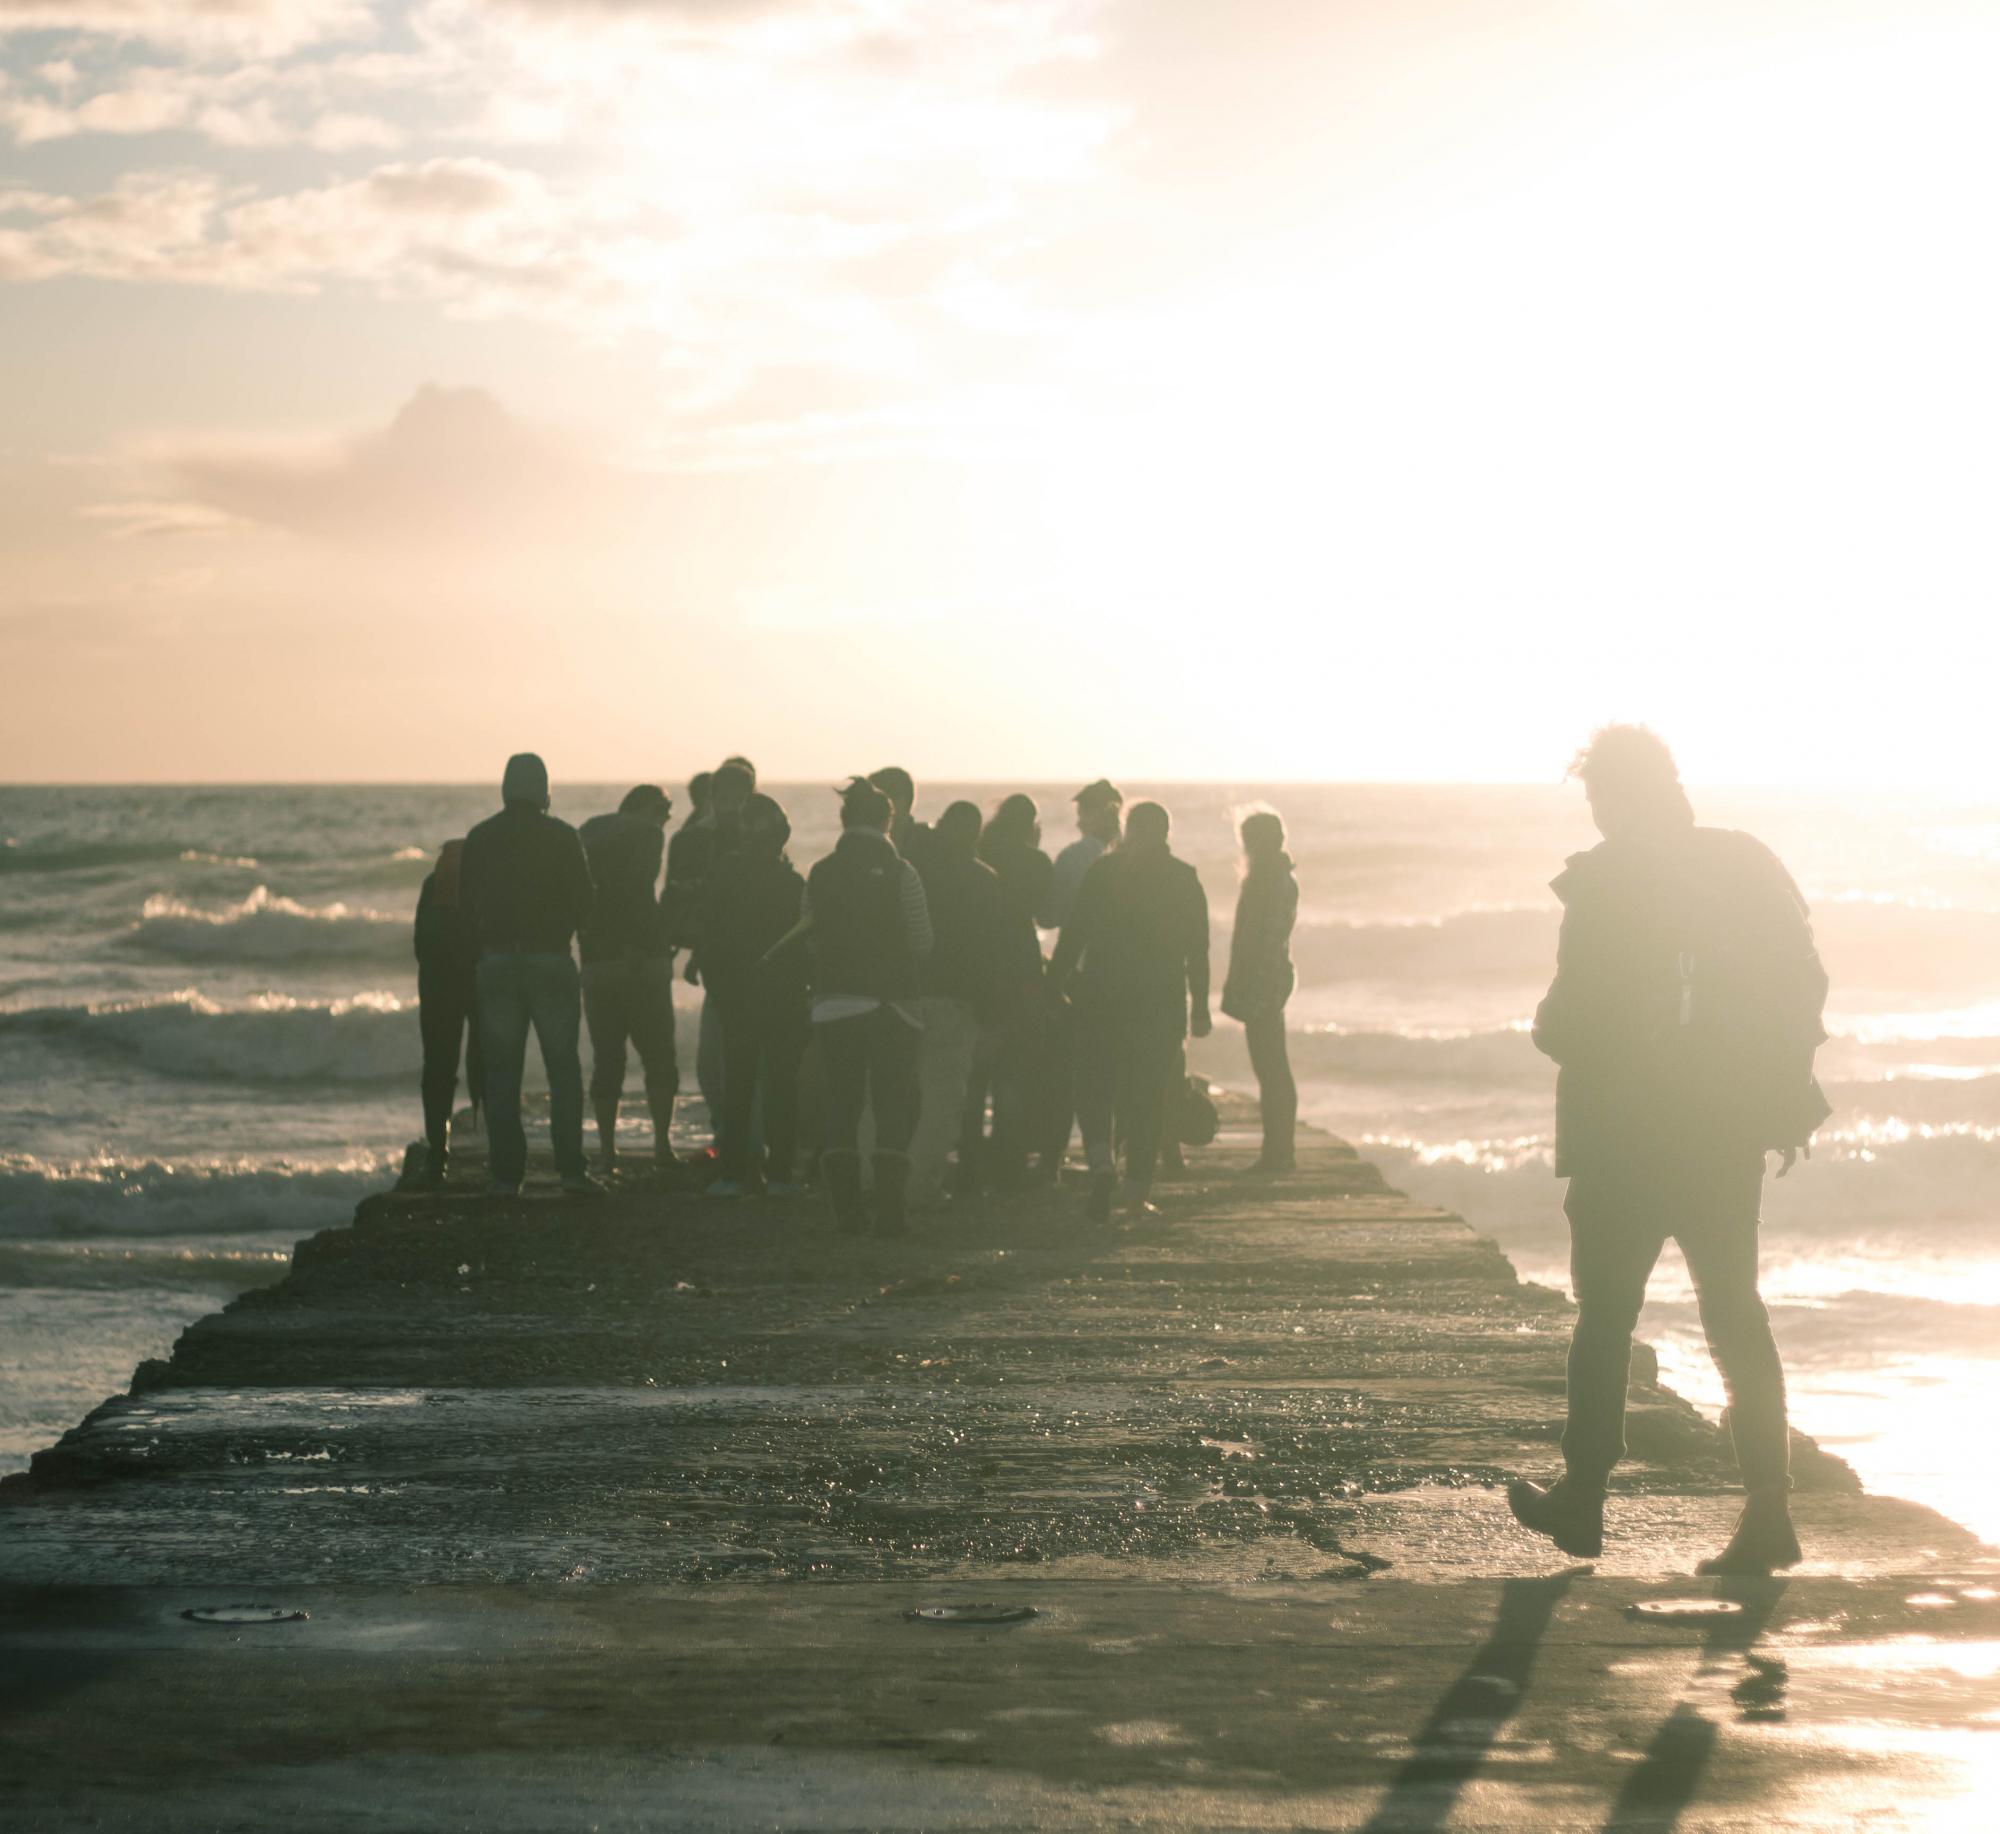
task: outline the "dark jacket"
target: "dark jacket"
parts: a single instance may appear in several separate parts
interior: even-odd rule
[[[920,868],[933,927],[933,952],[925,968],[926,993],[967,1002],[983,1020],[995,1017],[1009,965],[1009,933],[1001,883],[995,871],[969,851],[955,852],[931,840]]]
[[[1163,848],[1120,848],[1101,857],[1087,872],[1053,958],[1052,975],[1060,986],[1077,972],[1077,1005],[1122,1022],[1162,1023],[1187,1031],[1190,998],[1198,1011],[1207,1009],[1209,998],[1209,924],[1206,898],[1195,869]]]
[[[666,843],[660,823],[635,813],[611,813],[590,818],[579,830],[596,891],[592,916],[579,937],[581,959],[586,965],[635,957],[663,956],[670,952],[656,890]]]
[[[448,981],[459,977],[469,984],[476,969],[478,950],[473,925],[461,895],[448,901],[439,889],[439,874],[434,870],[422,883],[414,921],[414,952],[421,971]]]
[[[714,864],[727,850],[722,829],[707,817],[689,816],[666,843],[666,879],[660,901],[669,945],[674,948],[693,948],[696,943],[702,884]]]
[[[763,958],[797,923],[806,882],[786,857],[739,852],[723,857],[703,881],[698,917],[705,941],[703,955],[705,985],[713,996],[727,1003],[746,999],[768,1009],[796,1007],[803,1023],[809,980],[809,957],[805,948],[794,944],[766,962]]]
[[[1038,982],[1044,968],[1036,916],[1046,899],[1053,869],[1051,861],[1041,849],[1024,840],[989,837],[982,837],[980,856],[996,873],[1002,897],[1003,959],[1005,975],[1016,984]]]
[[[1536,1014],[1532,1039],[1558,1066],[1556,1172],[1630,1170],[1696,1155],[1803,1146],[1831,1111],[1812,1074],[1827,987],[1802,895],[1775,855],[1748,834],[1678,825],[1650,835],[1608,842],[1571,858],[1552,886],[1564,905],[1556,976]]]
[[[582,844],[574,828],[544,812],[514,804],[473,828],[466,838],[461,866],[461,897],[468,910],[481,952],[514,951],[568,954],[573,935],[591,921],[595,893]]]
[[[814,987],[820,994],[846,994],[889,1002],[914,1001],[922,992],[920,963],[908,935],[903,900],[903,861],[886,835],[859,828],[844,830],[833,852],[815,864],[807,879],[807,892],[813,925],[810,935]]]
[[[1290,857],[1281,852],[1252,862],[1240,886],[1221,1007],[1228,1016],[1246,1022],[1283,1009],[1293,990],[1296,978],[1288,947],[1298,911],[1299,892]]]

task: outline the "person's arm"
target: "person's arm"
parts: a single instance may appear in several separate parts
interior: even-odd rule
[[[1067,921],[1063,925],[1048,973],[1048,984],[1052,994],[1063,995],[1092,942],[1099,926],[1104,895],[1104,869],[1109,856],[1105,856],[1085,871]]]
[[[809,888],[801,886],[798,918],[791,928],[770,947],[758,961],[757,966],[761,968],[810,933],[813,927],[813,916],[810,903]]]
[[[902,866],[899,885],[901,908],[906,943],[918,961],[926,960],[933,952],[935,940],[927,899],[922,880],[914,866],[905,860]]]
[[[1220,1005],[1225,1014],[1241,1022],[1254,1016],[1254,965],[1258,959],[1259,897],[1257,888],[1247,876],[1239,889],[1231,935],[1227,967]]]
[[[1559,1065],[1572,1061],[1576,1055],[1579,964],[1585,950],[1586,927],[1573,910],[1565,909],[1559,933],[1556,971],[1549,987],[1538,1006],[1531,1027],[1531,1041],[1536,1049]]]
[[[420,964],[424,961],[426,953],[426,922],[433,899],[434,876],[427,876],[422,885],[416,907],[413,926],[413,946],[415,957]]]
[[[1191,1031],[1195,1038],[1207,1037],[1212,1030],[1210,1007],[1210,940],[1208,903],[1197,873],[1190,866],[1189,933],[1187,946],[1186,967],[1191,1009]]]
[[[568,883],[568,893],[573,931],[580,932],[588,927],[594,914],[596,902],[596,890],[581,837],[571,829],[568,835],[566,872]]]

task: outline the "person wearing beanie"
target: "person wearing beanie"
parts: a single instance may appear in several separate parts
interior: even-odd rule
[[[1767,1150],[1779,1153],[1784,1177],[1830,1111],[1812,1072],[1828,987],[1801,893],[1773,852],[1749,835],[1699,826],[1668,746],[1644,726],[1608,726],[1573,761],[1602,843],[1569,859],[1552,887],[1564,907],[1554,979],[1534,1018],[1533,1043],[1557,1064],[1555,1174],[1566,1179],[1576,1317],[1568,1359],[1562,1477],[1548,1487],[1517,1478],[1506,1490],[1515,1519],[1577,1559],[1602,1553],[1608,1480],[1623,1455],[1631,1340],[1653,1268],[1668,1239],[1679,1243],[1729,1405],[1725,1416],[1747,1499],[1729,1545],[1696,1568],[1703,1573],[1765,1576],[1802,1558],[1789,1509],[1789,1430],[1784,1373],[1758,1280],[1759,1213]]]
[[[519,1106],[529,1029],[538,1039],[549,1084],[552,1144],[562,1189],[580,1196],[603,1190],[588,1174],[582,1141],[583,1088],[579,1049],[582,995],[571,940],[591,920],[595,892],[582,843],[572,827],[548,814],[549,779],[541,758],[524,752],[509,759],[502,780],[503,809],[470,830],[461,856],[460,893],[479,952],[476,975],[481,1043],[486,1065],[490,1193],[517,1196],[525,1175],[527,1150]]]
[[[1074,797],[1078,837],[1057,854],[1036,921],[1043,931],[1059,932],[1071,915],[1085,875],[1094,863],[1119,842],[1124,795],[1109,779],[1099,779],[1081,788]],[[1058,1180],[1075,1126],[1075,1027],[1071,1009],[1063,1001],[1047,1001],[1042,1053],[1041,1102],[1046,1122],[1038,1134],[1037,1182],[1053,1184]]]

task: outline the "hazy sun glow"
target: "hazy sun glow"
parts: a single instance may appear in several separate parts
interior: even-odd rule
[[[266,0],[127,37],[90,0],[42,0],[7,14],[0,264],[13,330],[0,355],[11,404],[0,635],[10,669],[45,684],[0,750],[4,776],[472,776],[531,739],[575,778],[679,767],[751,743],[780,775],[822,774],[891,746],[928,775],[1543,779],[1602,717],[1654,719],[1698,778],[1996,783],[1982,705],[1995,660],[1996,251],[1983,226],[2000,133],[1989,104],[2000,20],[1975,5],[1660,7],[1593,4],[1272,6],[1243,21],[1180,5],[783,0],[762,8]]]

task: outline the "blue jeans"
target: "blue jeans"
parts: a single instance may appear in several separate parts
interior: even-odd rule
[[[556,1170],[561,1177],[583,1176],[586,1168],[582,1139],[583,1087],[579,1051],[581,1002],[578,972],[569,954],[507,951],[483,954],[477,969],[478,1011],[486,1075],[487,1122],[491,1176],[500,1183],[518,1187],[525,1173],[527,1150],[520,1109],[521,1084],[530,1025],[538,1039],[549,1084],[552,1141]]]

